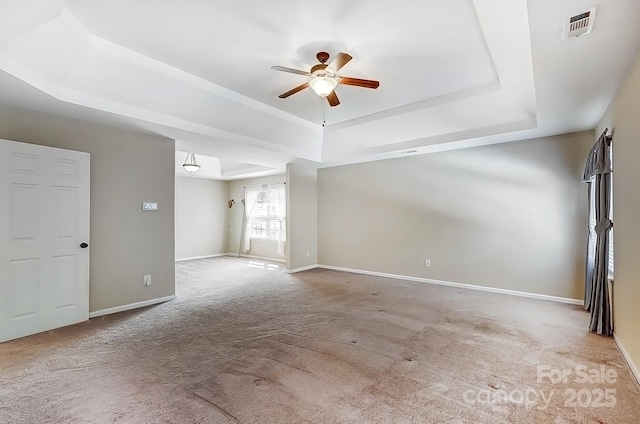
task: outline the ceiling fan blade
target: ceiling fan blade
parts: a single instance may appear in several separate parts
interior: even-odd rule
[[[337,95],[334,89],[330,94],[326,96],[326,98],[331,106],[337,106],[341,103],[340,102],[338,98]]]
[[[299,70],[291,68],[279,66],[272,66],[271,69],[274,70],[291,73],[307,76],[310,76],[311,74],[310,72],[306,71]]]
[[[325,69],[335,74],[345,65],[353,58],[347,53],[340,52],[328,65]]]
[[[345,85],[349,85],[367,88],[375,89],[379,87],[379,81],[361,79],[349,77],[339,77],[339,83]]]
[[[294,88],[293,89],[278,96],[280,98],[286,98],[310,86],[308,83],[305,83],[301,85]]]

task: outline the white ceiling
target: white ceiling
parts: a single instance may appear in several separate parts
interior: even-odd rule
[[[412,149],[418,154],[595,128],[640,47],[640,3],[636,0],[600,0],[593,32],[575,39],[563,39],[563,22],[595,5],[586,0],[458,0],[352,1],[326,0],[321,3],[296,0],[245,3],[202,0],[66,0],[1,0],[0,23],[0,102],[176,138],[178,173],[186,151],[195,151],[211,169],[198,174],[207,178],[228,179],[282,172],[286,163],[301,157],[327,166],[393,157]],[[307,76],[271,71],[272,64],[307,70],[316,63],[315,54],[323,49],[333,55],[345,51],[354,57],[339,73],[346,76],[380,80],[379,90],[345,86],[336,87],[342,105],[332,108],[308,89],[282,100],[276,96],[306,81]]]

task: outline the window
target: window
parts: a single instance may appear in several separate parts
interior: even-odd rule
[[[261,191],[258,195],[255,208],[251,218],[250,229],[251,227],[250,237],[254,239],[272,240],[276,242],[279,238],[280,227],[281,226],[277,211],[277,206],[272,201],[273,197],[270,192],[268,188]]]
[[[286,192],[284,183],[279,184],[245,187],[245,220],[243,229],[242,244],[242,249],[247,253],[251,247],[251,240],[271,240],[277,242],[277,251],[279,255],[284,256],[285,252],[286,230]]]

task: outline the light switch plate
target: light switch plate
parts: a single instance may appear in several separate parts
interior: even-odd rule
[[[156,202],[151,202],[143,201],[142,204],[142,210],[145,211],[157,211],[158,209],[158,203]]]

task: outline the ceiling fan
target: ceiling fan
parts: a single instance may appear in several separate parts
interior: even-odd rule
[[[280,66],[272,66],[271,69],[286,72],[312,77],[309,81],[286,92],[278,96],[280,98],[286,98],[310,86],[319,97],[325,97],[331,106],[338,106],[340,102],[334,90],[338,84],[349,85],[373,89],[379,88],[379,81],[369,80],[340,76],[336,74],[341,68],[349,62],[352,58],[349,54],[341,52],[328,64],[326,63],[330,56],[328,52],[319,52],[316,56],[320,63],[313,66],[309,72]]]

